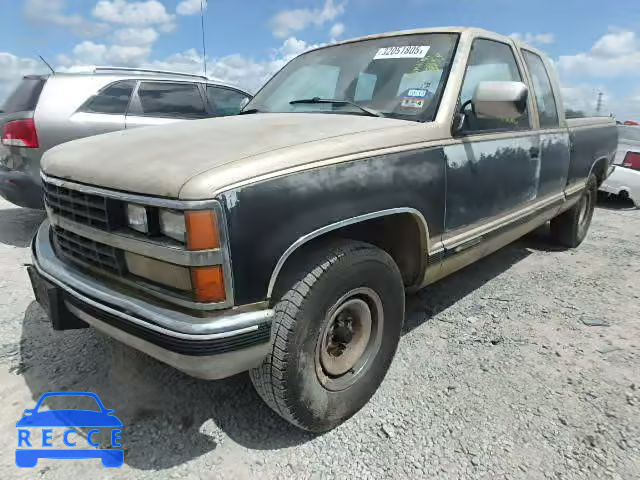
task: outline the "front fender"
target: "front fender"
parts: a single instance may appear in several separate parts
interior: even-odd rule
[[[277,274],[293,251],[307,241],[340,226],[396,211],[415,214],[424,224],[426,238],[442,235],[444,224],[445,181],[445,159],[443,149],[438,147],[397,153],[309,168],[298,172],[238,187],[220,194],[226,213],[229,232],[236,305],[263,301],[269,298]]]

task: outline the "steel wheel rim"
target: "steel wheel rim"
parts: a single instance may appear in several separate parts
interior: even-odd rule
[[[321,384],[329,390],[337,391],[346,389],[358,381],[368,370],[380,348],[384,318],[381,300],[377,293],[369,288],[363,287],[349,291],[330,307],[325,318],[324,327],[320,333],[317,343],[316,352],[316,371]]]
[[[590,208],[591,200],[591,191],[586,192],[581,201],[579,215],[578,220],[578,224],[583,227],[587,221]]]

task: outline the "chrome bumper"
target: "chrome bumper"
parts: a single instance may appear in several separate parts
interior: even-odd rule
[[[208,379],[224,378],[242,372],[259,365],[270,350],[270,327],[273,310],[269,309],[238,313],[231,309],[220,312],[216,317],[198,317],[150,303],[105,286],[94,278],[61,261],[55,254],[50,239],[50,224],[46,220],[38,230],[33,245],[33,262],[35,270],[47,281],[64,291],[66,306],[71,313],[95,328],[120,341],[192,376]]]

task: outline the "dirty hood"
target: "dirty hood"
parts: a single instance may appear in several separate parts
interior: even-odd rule
[[[415,123],[389,119],[350,115],[318,114],[252,114],[195,121],[187,121],[156,127],[150,127],[121,131],[78,140],[55,147],[46,153],[42,161],[42,169],[45,174],[82,183],[136,193],[175,198],[184,198],[180,194],[183,187],[191,179],[208,173],[215,175],[227,169],[234,168],[234,179],[241,180],[269,171],[271,159],[305,145],[305,158],[296,157],[296,162],[317,160],[327,153],[313,147],[322,144],[340,145],[337,154],[346,154],[363,147],[355,144],[350,145],[349,138],[361,134],[411,126]],[[191,192],[191,198],[210,198],[212,191]],[[213,182],[207,182],[208,188],[213,188]]]

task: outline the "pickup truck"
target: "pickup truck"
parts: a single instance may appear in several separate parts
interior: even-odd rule
[[[285,420],[308,431],[328,431],[355,414],[378,389],[394,357],[403,327],[406,291],[415,291],[487,255],[549,221],[552,242],[571,249],[584,240],[592,218],[597,189],[609,173],[618,140],[615,122],[604,117],[566,121],[558,82],[551,62],[539,51],[516,40],[482,30],[467,28],[440,28],[381,34],[317,48],[292,60],[266,84],[238,116],[111,133],[55,147],[44,155],[41,173],[48,217],[35,236],[29,272],[37,299],[46,309],[56,330],[91,326],[192,376],[218,380],[247,370],[260,397]]]

